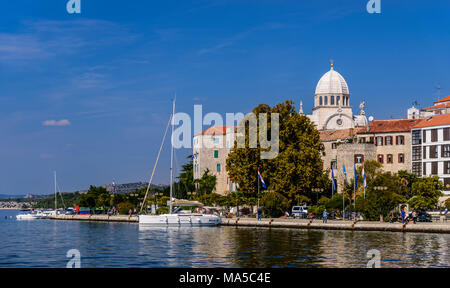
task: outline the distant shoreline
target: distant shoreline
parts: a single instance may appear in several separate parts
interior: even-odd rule
[[[21,210],[21,208],[0,208],[0,210]]]

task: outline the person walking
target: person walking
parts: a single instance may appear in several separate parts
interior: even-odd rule
[[[258,208],[257,211],[258,221],[262,220],[261,219],[262,212],[261,208]]]
[[[328,214],[326,210],[326,208],[323,212],[323,223],[327,223],[327,218]]]
[[[405,213],[404,209],[402,209],[401,214],[401,218],[402,224],[404,224],[405,218]]]
[[[417,214],[416,210],[413,210],[411,215],[413,219],[414,224],[416,224],[417,218]]]

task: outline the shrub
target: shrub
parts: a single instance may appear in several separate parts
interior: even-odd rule
[[[445,202],[445,207],[448,209],[450,209],[450,198],[448,198]]]
[[[169,207],[165,206],[161,207],[156,210],[156,214],[159,215],[164,214],[168,214],[169,212]]]
[[[122,202],[118,204],[119,208],[119,214],[121,214],[125,215],[129,214],[129,210],[131,209],[132,210],[135,208],[133,204],[127,201],[128,202]]]
[[[288,210],[289,204],[287,198],[280,194],[276,192],[268,192],[262,197],[261,201],[262,205],[262,209],[264,213],[272,217],[278,217],[284,215],[284,212]]]

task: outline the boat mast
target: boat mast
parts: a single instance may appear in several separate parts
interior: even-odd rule
[[[176,100],[174,97],[173,104],[172,118],[171,137],[171,158],[170,177],[170,190],[169,209],[169,214],[172,214],[172,203],[173,185],[173,163],[174,149],[173,140],[174,142],[173,134],[175,119],[174,120],[175,114],[175,108]]]
[[[56,171],[54,171],[54,180],[55,196],[55,214],[56,216],[57,206],[57,189],[56,184],[57,186],[56,181]]]

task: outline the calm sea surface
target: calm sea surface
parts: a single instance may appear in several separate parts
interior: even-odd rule
[[[381,267],[450,267],[450,235],[442,234],[342,231],[334,231],[252,228],[217,227],[187,228],[148,228],[144,229],[137,224],[123,223],[104,223],[48,220],[16,221],[15,216],[19,211],[0,210],[0,267],[65,267],[70,258],[65,257],[69,249],[79,249],[81,256],[81,267],[365,267],[368,260],[366,253],[372,249],[379,249],[381,256]]]

